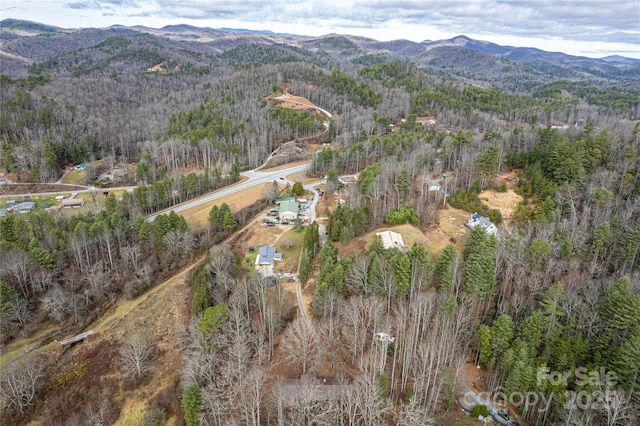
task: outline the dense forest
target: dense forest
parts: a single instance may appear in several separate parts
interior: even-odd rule
[[[640,416],[640,89],[635,73],[608,66],[523,64],[457,48],[416,53],[403,44],[395,50],[355,38],[330,36],[286,43],[249,35],[198,42],[121,29],[3,38],[3,52],[29,59],[29,67],[7,61],[0,77],[0,168],[4,182],[47,183],[62,178],[65,167],[87,162],[83,185],[98,185],[98,177],[118,164],[132,166],[125,183],[134,189],[119,196],[105,193],[102,211],[59,216],[40,210],[0,217],[0,346],[5,354],[0,365],[0,419],[8,424],[111,424],[122,419],[124,395],[149,387],[159,359],[175,346],[180,351],[174,374],[156,394],[141,396],[140,424],[416,425],[446,424],[467,391],[481,391],[508,405],[521,424],[633,425]],[[298,279],[314,293],[309,315],[298,315],[280,286],[270,287],[248,267],[235,232],[246,226],[278,196],[297,195],[289,188],[267,185],[262,198],[238,212],[225,205],[211,209],[208,226],[194,226],[174,211],[148,220],[152,213],[239,181],[243,172],[258,167],[290,140],[303,147],[309,178],[324,179],[326,199],[339,192],[345,204],[328,208],[325,244],[317,222],[300,229]],[[108,344],[50,352],[55,339],[79,333],[124,306],[132,305],[186,270],[188,312],[169,337],[156,335],[148,323]],[[477,227],[438,250],[425,243],[385,250],[380,238],[365,239],[377,228],[409,225],[423,236],[429,227],[438,227],[443,209],[483,214],[499,227],[495,236]],[[484,191],[507,192],[504,172],[518,176],[511,190],[522,198],[508,222],[480,194]],[[275,98],[286,92],[303,97],[332,114],[330,120],[315,112],[281,108]],[[318,397],[316,378],[321,371],[338,395]],[[55,329],[53,337],[22,349],[20,339],[34,339],[42,329]],[[468,367],[481,373],[481,388],[471,390]],[[342,185],[340,175],[359,173],[355,185]],[[432,178],[448,185],[441,191],[425,190]],[[462,64],[466,58],[487,69],[485,74]],[[508,399],[514,395],[537,396],[526,404]],[[355,253],[347,248],[358,238],[367,242]],[[322,134],[316,146],[305,141]]]

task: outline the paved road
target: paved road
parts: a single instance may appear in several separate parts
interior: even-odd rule
[[[188,201],[156,213],[147,217],[147,221],[151,222],[159,215],[168,213],[171,211],[178,213],[208,202],[242,191],[257,185],[261,185],[275,181],[286,183],[285,176],[301,172],[306,170],[310,167],[310,163],[299,165],[279,170],[258,171],[254,170],[240,173],[241,175],[247,177],[248,179],[213,192],[204,196]]]

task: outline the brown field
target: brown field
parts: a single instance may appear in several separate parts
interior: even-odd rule
[[[485,190],[479,194],[481,201],[492,209],[496,209],[500,210],[506,226],[510,223],[514,213],[518,205],[523,199],[523,197],[515,193],[512,189],[508,189],[506,193],[500,193],[493,190]]]
[[[483,191],[479,194],[480,200],[491,209],[499,209],[504,219],[504,225],[508,228],[518,204],[523,200],[523,197],[515,193],[518,182],[518,170],[510,170],[499,174],[493,183],[494,187],[505,183],[508,192],[501,193],[491,189]]]
[[[455,240],[457,249],[462,249],[468,229],[464,224],[468,221],[470,214],[463,210],[454,208],[448,205],[446,209],[439,210],[439,227],[430,227],[427,231],[427,237],[430,243],[433,242],[432,250],[437,253],[449,243],[453,242],[451,239]]]
[[[227,204],[233,212],[235,212],[254,203],[258,199],[262,198],[263,185],[258,185],[230,195],[192,208],[181,212],[179,214],[184,217],[189,225],[199,227],[197,226],[203,227],[208,224],[208,218],[211,208],[215,205]]]

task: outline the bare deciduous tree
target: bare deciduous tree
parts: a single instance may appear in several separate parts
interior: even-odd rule
[[[41,300],[41,307],[51,319],[61,324],[65,320],[68,310],[68,297],[59,285],[55,285],[52,289],[51,288]]]
[[[124,246],[121,251],[121,255],[123,259],[127,262],[134,271],[138,269],[141,256],[141,251],[139,245],[133,243]]]
[[[7,409],[15,408],[22,413],[29,405],[33,403],[39,389],[41,380],[44,375],[41,367],[41,363],[32,358],[19,360],[2,368],[0,375],[0,407]]]
[[[142,376],[150,367],[150,363],[153,353],[153,345],[147,337],[141,334],[136,333],[128,336],[126,338],[120,349],[120,359],[124,373],[131,376],[136,379]]]
[[[298,365],[302,366],[303,372],[306,372],[309,365],[317,349],[317,338],[315,330],[311,320],[302,317],[295,320],[289,327],[280,348],[284,351],[286,358]]]
[[[32,270],[36,267],[36,262],[23,250],[19,249],[15,249],[2,253],[2,257],[0,271],[0,276],[6,276],[8,281],[12,282],[22,294],[25,297],[29,297],[30,290],[29,281]]]

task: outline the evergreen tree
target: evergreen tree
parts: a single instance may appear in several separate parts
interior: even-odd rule
[[[542,310],[542,314],[544,321],[543,337],[547,342],[556,337],[561,333],[561,326],[560,319],[563,314],[561,303],[567,298],[562,283],[557,283],[546,290],[540,303]]]
[[[491,332],[491,328],[486,325],[479,325],[478,334],[479,358],[480,363],[485,366],[492,367],[487,364],[491,361],[493,352],[492,349]]]
[[[483,300],[491,296],[494,286],[495,264],[495,259],[494,254],[496,241],[494,235],[488,235],[481,227],[476,227],[471,231],[469,239],[465,244],[463,252],[463,256],[466,262],[466,270],[463,283],[463,288],[467,293],[478,296]]]
[[[229,231],[233,230],[237,227],[238,223],[237,220],[233,214],[229,211],[224,214],[224,216],[222,220],[222,229]]]
[[[16,171],[16,162],[15,158],[13,154],[13,150],[11,146],[8,142],[4,142],[1,149],[2,155],[2,164],[5,169],[8,173],[12,173]]]
[[[400,204],[410,185],[410,178],[408,170],[405,168],[403,168],[396,177],[395,183],[395,187],[398,194],[398,207],[400,207]]]
[[[226,304],[222,303],[215,306],[211,306],[206,308],[202,317],[197,324],[197,328],[204,336],[209,338],[219,331],[229,317],[230,311]]]
[[[297,196],[299,197],[303,195],[305,191],[301,182],[295,182],[292,188],[293,193]]]
[[[216,205],[214,205],[211,209],[209,214],[208,217],[208,221],[212,224],[219,224],[220,218],[220,207]]]
[[[435,284],[439,284],[441,289],[446,290],[453,290],[453,264],[458,254],[454,245],[449,243],[442,251],[435,264],[434,271],[433,280]]]
[[[199,414],[202,409],[202,399],[201,392],[198,386],[194,383],[184,389],[182,400],[182,407],[185,414],[185,422],[187,426],[200,426]]]
[[[514,336],[514,325],[511,317],[507,314],[502,314],[493,321],[491,328],[491,352],[494,358],[499,362],[503,354],[510,348],[512,340]]]

